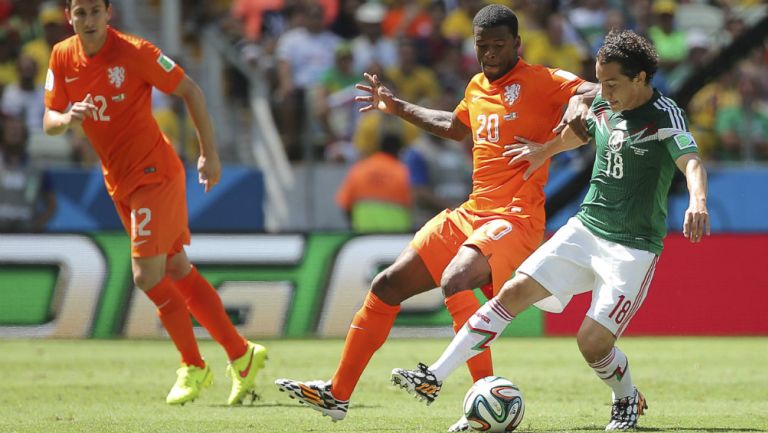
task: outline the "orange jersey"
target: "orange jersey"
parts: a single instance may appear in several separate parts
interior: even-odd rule
[[[528,64],[520,58],[515,67],[498,80],[490,83],[483,73],[476,74],[466,88],[464,98],[454,111],[462,123],[470,127],[473,135],[473,188],[469,198],[461,207],[477,213],[496,212],[532,218],[543,227],[544,223],[544,185],[547,181],[549,161],[526,181],[522,181],[525,165],[512,167],[508,165],[510,158],[502,156],[505,144],[514,144],[516,135],[543,144],[554,137],[552,130],[559,122],[563,108],[584,81],[569,72]]]
[[[181,162],[167,139],[161,132],[151,112],[151,94],[153,86],[166,93],[172,93],[185,75],[184,71],[152,44],[138,37],[128,36],[109,27],[105,44],[96,55],[89,57],[84,52],[79,38],[75,35],[55,45],[52,52],[45,88],[45,103],[48,109],[64,112],[70,104],[84,99],[91,93],[96,110],[83,121],[83,129],[100,158],[108,191],[112,197],[122,197],[141,185],[154,183],[169,178],[183,169]]]

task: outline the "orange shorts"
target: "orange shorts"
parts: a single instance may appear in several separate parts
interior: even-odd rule
[[[542,242],[544,235],[544,227],[534,223],[528,218],[513,214],[490,214],[478,215],[463,208],[458,208],[453,210],[447,209],[430,220],[417,232],[410,245],[417,251],[427,267],[434,280],[439,283],[443,272],[462,245],[474,246],[488,259],[491,269],[491,284],[483,287],[483,291],[488,298],[496,294],[517,268]]]
[[[190,244],[190,235],[187,212],[185,176],[183,171],[176,174],[170,179],[157,183],[142,185],[122,199],[114,201],[117,210],[124,227],[131,238],[131,257],[149,257],[159,255],[173,255],[182,251],[184,245]]]

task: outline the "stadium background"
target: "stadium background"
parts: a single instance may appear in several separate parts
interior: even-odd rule
[[[472,14],[486,3],[479,0],[443,1],[272,0],[242,1],[114,0],[114,26],[157,43],[201,84],[208,99],[225,168],[221,185],[205,196],[188,168],[188,198],[193,241],[189,255],[219,289],[227,309],[246,335],[256,337],[342,337],[376,270],[392,261],[408,241],[410,234],[353,234],[333,198],[351,164],[375,150],[384,132],[399,135],[406,148],[418,146],[426,137],[377,114],[358,116],[349,84],[357,81],[362,70],[378,71],[403,98],[450,111],[460,98],[465,83],[477,69],[470,37]],[[628,329],[626,335],[768,335],[768,276],[762,267],[768,263],[768,53],[765,43],[767,2],[756,1],[626,1],[612,0],[548,1],[506,1],[521,17],[522,55],[527,61],[567,69],[594,81],[594,52],[607,28],[619,25],[650,35],[662,52],[663,68],[654,84],[684,104],[710,174],[709,206],[714,234],[699,245],[691,245],[678,233],[688,197],[683,183],[676,184],[669,206],[670,235],[648,299]],[[44,136],[41,130],[43,81],[50,45],[72,33],[62,16],[60,1],[0,0],[0,85],[2,89],[2,131],[0,175],[0,337],[110,338],[114,337],[161,338],[164,332],[150,304],[131,284],[127,240],[103,186],[100,171],[84,137],[76,132],[59,139]],[[584,175],[593,155],[587,150],[556,158],[548,187],[548,228],[553,231],[575,212],[584,192]],[[439,291],[408,300],[393,332],[399,336],[446,336],[452,333]],[[180,102],[156,93],[153,103],[158,121],[190,169],[196,159],[194,136]],[[589,301],[582,295],[564,315],[546,315],[532,308],[509,331],[510,335],[573,335]],[[6,165],[7,156],[18,151],[18,130],[28,130],[22,167]],[[379,32],[383,32],[375,51],[361,34]],[[44,224],[31,223],[54,204],[56,210]],[[469,146],[449,149],[467,159]],[[284,65],[294,65],[292,80],[286,80]],[[665,20],[675,25],[671,34],[662,30]],[[313,15],[313,4],[321,4],[322,16]],[[24,194],[16,194],[21,178]]]

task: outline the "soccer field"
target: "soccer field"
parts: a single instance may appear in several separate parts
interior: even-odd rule
[[[439,399],[429,408],[388,383],[392,367],[413,367],[418,361],[433,362],[448,340],[390,340],[374,357],[359,384],[346,419],[337,424],[288,398],[272,384],[275,378],[326,379],[332,375],[343,343],[339,340],[313,341],[266,341],[271,356],[266,368],[258,377],[261,399],[253,405],[231,408],[224,404],[229,389],[223,352],[213,342],[202,343],[202,352],[214,369],[215,382],[196,402],[180,407],[168,407],[163,398],[175,379],[176,353],[169,341],[89,340],[85,341],[0,341],[0,432],[429,432],[442,432],[460,416],[461,399],[472,381],[464,368],[446,381]],[[625,338],[619,346],[629,355],[634,381],[647,397],[650,409],[641,420],[641,431],[706,432],[768,432],[768,338]],[[506,338],[493,345],[496,374],[510,378],[521,387],[527,407],[519,432],[601,431],[608,420],[610,392],[580,358],[574,339],[544,338],[529,339]]]

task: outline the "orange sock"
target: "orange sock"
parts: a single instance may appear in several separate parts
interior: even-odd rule
[[[385,342],[400,310],[400,305],[392,306],[385,303],[369,291],[362,307],[355,315],[346,338],[340,362],[331,381],[331,389],[335,398],[341,400],[349,400],[359,379],[372,356]]]
[[[165,277],[151,289],[145,293],[158,308],[158,315],[165,328],[181,355],[182,362],[188,365],[194,365],[201,368],[206,365],[202,359],[194,334],[192,322],[182,296],[168,277]]]
[[[242,337],[235,328],[226,312],[218,294],[209,282],[197,271],[196,267],[192,266],[190,273],[174,283],[186,302],[186,306],[195,318],[225,350],[230,360],[236,359],[247,353],[247,340]]]
[[[480,303],[475,296],[472,290],[463,290],[445,299],[445,304],[450,313],[453,318],[453,326],[456,333],[480,307]],[[491,352],[490,348],[477,355],[467,361],[467,365],[474,381],[493,374],[493,369]]]

